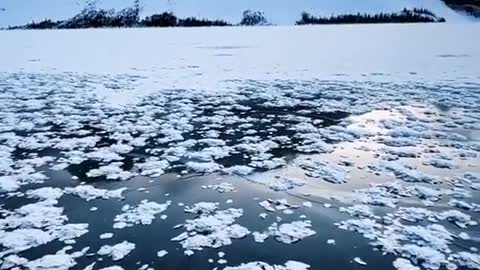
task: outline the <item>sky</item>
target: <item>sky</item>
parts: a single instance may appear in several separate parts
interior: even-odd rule
[[[166,11],[173,11],[179,16],[184,17],[188,16],[207,17],[213,19],[223,19],[234,23],[240,21],[242,12],[247,9],[263,11],[271,23],[283,25],[293,24],[303,10],[319,15],[326,15],[355,12],[393,12],[398,11],[405,7],[421,7],[430,9],[438,15],[444,17],[449,21],[455,22],[469,20],[449,9],[439,0],[141,0],[144,9],[143,16]],[[46,18],[55,19],[65,19],[71,17],[80,11],[85,6],[85,0],[0,0],[0,26],[17,25],[24,24],[33,20],[38,21]],[[98,0],[98,5],[103,8],[111,8],[120,9],[130,5],[134,0]]]

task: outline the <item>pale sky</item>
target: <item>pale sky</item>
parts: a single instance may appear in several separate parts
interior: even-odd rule
[[[307,11],[319,15],[325,15],[356,12],[379,12],[383,11],[390,12],[398,11],[405,7],[419,7],[428,8],[440,16],[446,17],[448,21],[458,22],[468,19],[450,10],[439,0],[140,0],[144,8],[143,16],[166,11],[172,11],[181,17],[191,16],[206,17],[213,19],[223,19],[235,23],[240,21],[242,11],[248,9],[259,10],[263,11],[269,20],[275,24],[292,24],[299,18],[301,11]],[[71,17],[80,11],[84,6],[85,0],[0,0],[0,9],[0,26],[24,24],[33,20],[39,21],[47,18],[56,19],[65,19]],[[111,8],[120,9],[131,4],[134,0],[98,0],[99,6],[103,8]]]

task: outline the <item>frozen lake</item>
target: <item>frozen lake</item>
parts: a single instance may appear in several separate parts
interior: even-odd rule
[[[148,29],[105,29],[62,31],[0,31],[0,71],[0,269],[204,269],[247,270],[362,269],[479,269],[480,265],[480,155],[480,48],[474,38],[480,31],[480,24],[414,24],[301,27],[264,27]]]

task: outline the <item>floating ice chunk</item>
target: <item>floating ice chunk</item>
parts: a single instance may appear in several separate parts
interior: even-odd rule
[[[200,216],[192,220],[187,220],[184,226],[187,231],[172,239],[172,241],[180,241],[184,249],[189,250],[200,250],[206,247],[218,248],[225,245],[229,245],[232,243],[231,239],[239,239],[244,237],[250,233],[247,229],[237,224],[233,224],[237,218],[243,215],[243,210],[231,208],[230,209],[218,211],[210,211],[206,213],[201,212]],[[190,231],[190,235],[186,233]]]
[[[100,270],[123,270],[125,269],[119,266],[112,266],[108,267],[99,269]]]
[[[0,229],[28,228],[40,228],[52,226],[60,226],[67,220],[66,216],[62,215],[63,211],[63,208],[51,205],[57,202],[55,201],[42,201],[36,203],[24,205],[17,209],[12,213],[3,219],[0,219]]]
[[[72,187],[74,188],[70,187],[65,188],[65,193],[74,195],[79,196],[79,197],[88,201],[99,198],[106,199],[114,198],[123,199],[122,192],[126,190],[128,188],[121,188],[114,190],[98,189],[90,185],[78,185],[80,186]]]
[[[231,167],[225,168],[221,171],[225,172],[226,174],[233,175],[239,175],[243,176],[251,174],[254,170],[254,168],[247,166],[241,165],[237,165]]]
[[[271,205],[269,201],[266,200],[259,203],[259,205],[263,207],[266,211],[274,212],[276,211],[274,207],[272,206]]]
[[[75,138],[68,138],[58,139],[56,140],[61,140],[52,147],[63,150],[67,150],[82,149],[94,147],[99,140],[102,139],[98,136],[87,136],[89,137]]]
[[[165,250],[161,250],[157,252],[157,256],[161,258],[167,255],[168,253],[169,252]]]
[[[277,232],[274,235],[276,240],[288,244],[296,242],[302,239],[315,234],[316,232],[310,229],[312,224],[308,221],[296,221],[291,223],[285,223],[280,225]]]
[[[375,222],[375,220],[374,220],[366,218],[362,219],[353,219],[342,221],[336,225],[341,229],[358,232],[359,233],[363,234],[364,237],[368,239],[375,239],[378,235],[381,232],[379,231],[382,227],[383,226]]]
[[[463,240],[467,240],[471,239],[469,235],[465,232],[461,232],[458,236],[459,238]]]
[[[22,266],[27,264],[28,262],[28,260],[22,257],[20,257],[16,255],[10,255],[8,256],[1,259],[3,259],[3,263],[1,265],[0,269],[10,269],[16,266]]]
[[[480,269],[480,255],[468,252],[462,251],[452,255],[452,258],[453,256],[455,262],[460,266],[462,266],[471,269]]]
[[[363,217],[373,217],[374,215],[370,207],[366,205],[353,205],[355,206],[345,207],[340,207],[339,210],[341,212],[345,212],[352,216]]]
[[[109,147],[112,151],[116,153],[125,154],[131,152],[134,148],[132,146],[125,144],[118,143],[114,144]]]
[[[289,177],[279,177],[269,182],[269,188],[275,191],[286,191],[294,188],[300,186],[304,186],[305,182],[301,180]]]
[[[398,258],[393,262],[393,266],[398,270],[420,270],[420,268],[413,265],[411,263],[409,260],[402,258]]]
[[[92,159],[101,161],[106,162],[110,162],[116,160],[122,160],[123,158],[112,150],[113,149],[107,148],[99,148],[97,150],[86,154],[87,157]]]
[[[384,147],[383,150],[386,154],[398,157],[409,158],[414,158],[418,156],[419,154],[419,150],[415,147]]]
[[[457,166],[450,161],[443,159],[429,159],[431,160],[424,161],[423,163],[424,165],[428,165],[438,168],[452,169],[457,167]]]
[[[120,260],[127,256],[131,251],[135,249],[135,244],[125,241],[122,242],[113,246],[107,245],[102,246],[100,249],[97,253],[98,255],[102,255],[111,256],[114,261]]]
[[[419,246],[412,244],[407,244],[402,246],[401,253],[405,256],[416,259],[422,261],[422,266],[428,269],[433,269],[435,270],[440,268],[442,264],[446,264],[446,259],[444,254],[439,251],[427,246]]]
[[[26,264],[27,269],[44,270],[66,270],[76,265],[74,258],[70,255],[66,254],[56,254],[54,255],[46,255],[36,260],[31,261]]]
[[[308,265],[300,262],[294,261],[288,261],[283,265],[274,265],[272,266],[266,263],[257,261],[255,262],[245,263],[238,266],[224,268],[223,270],[307,270],[311,267]]]
[[[397,203],[398,203],[398,199],[393,195],[389,193],[390,191],[384,186],[375,186],[370,188],[361,190],[356,190],[356,194],[357,200],[361,202],[361,203],[379,206],[385,206],[395,208]]]
[[[187,154],[188,158],[197,160],[209,162],[214,160],[217,159],[223,158],[228,156],[232,150],[232,148],[227,146],[217,147],[219,146],[213,146],[215,147],[210,147],[204,148],[200,151]]]
[[[286,165],[286,162],[284,158],[271,158],[273,159],[265,160],[255,160],[251,162],[250,163],[249,165],[256,168],[262,168],[268,170],[270,170],[281,167]]]
[[[209,214],[215,212],[218,208],[218,203],[208,202],[201,202],[194,204],[192,207],[188,206],[186,206],[184,211],[187,213],[202,214]]]
[[[106,176],[106,179],[113,180],[123,180],[121,181],[127,180],[135,175],[131,172],[125,171],[121,168],[122,164],[121,162],[115,162],[108,165],[102,166],[97,169],[93,169],[86,173],[86,176],[91,177],[95,177]]]
[[[303,202],[302,205],[306,207],[311,208],[313,206],[311,202],[307,201],[305,202]]]
[[[102,239],[108,239],[112,238],[114,234],[112,233],[104,233],[100,235],[99,238]]]
[[[448,203],[449,206],[461,208],[461,209],[470,210],[474,208],[474,205],[471,204],[464,201],[457,200],[455,199],[451,199]]]
[[[188,232],[184,232],[179,235],[171,239],[171,241],[182,241],[188,238],[189,236]]]
[[[154,157],[149,157],[144,163],[136,164],[136,166],[140,169],[141,173],[139,174],[153,177],[157,177],[163,175],[165,171],[169,166],[170,165],[168,161],[166,160],[159,160],[158,158]]]
[[[252,233],[256,242],[262,242],[270,236],[274,236],[277,241],[287,244],[291,244],[308,237],[313,235],[317,233],[311,229],[311,222],[307,220],[305,221],[296,221],[289,223],[283,223],[279,227],[277,223],[274,223],[268,227],[267,231],[262,233],[256,232]]]
[[[424,208],[410,207],[401,207],[395,214],[395,216],[398,216],[403,219],[412,222],[417,222],[421,221],[426,220],[433,222],[437,222],[438,220],[437,213],[436,213]]]
[[[385,161],[380,163],[380,166],[384,168],[388,171],[389,171],[393,172],[395,176],[402,180],[406,182],[417,182],[434,183],[438,181],[438,179],[434,176],[429,175],[422,173],[419,171],[411,168],[405,165],[392,162],[385,162]]]
[[[51,228],[50,231],[52,233],[53,237],[61,241],[71,240],[74,238],[76,238],[88,233],[88,223],[82,223],[78,224],[67,224],[60,226],[56,226]]]
[[[396,147],[415,146],[420,142],[417,138],[403,137],[386,137],[383,141],[384,144],[388,146]]]
[[[191,162],[187,162],[186,165],[188,169],[198,173],[211,173],[217,171],[221,169],[221,165],[218,164],[214,162],[195,162],[189,161]]]
[[[17,181],[17,177],[12,175],[8,175],[10,176],[0,176],[0,191],[9,192],[11,192],[17,190],[20,186],[20,185]]]
[[[330,145],[328,144],[320,138],[318,138],[316,134],[312,134],[312,136],[307,136],[310,134],[303,134],[302,137],[305,140],[304,145],[297,146],[296,149],[301,152],[306,153],[328,153],[332,152],[334,148]]]
[[[344,168],[340,166],[335,165],[331,165],[324,160],[319,157],[311,158],[313,157],[300,157],[295,160],[295,163],[304,170],[306,175],[310,177],[319,178],[330,183],[339,184],[348,182],[350,176],[348,171]]]
[[[6,248],[10,249],[16,252],[18,252],[42,245],[54,240],[54,236],[49,233],[39,229],[19,229],[12,231],[0,231],[0,244]]]
[[[327,244],[334,245],[336,244],[336,241],[333,239],[328,239],[327,242]]]
[[[115,222],[113,227],[117,229],[121,229],[125,227],[129,227],[133,226],[137,224],[148,225],[152,223],[155,218],[155,216],[165,211],[170,205],[171,201],[161,204],[154,202],[150,202],[147,200],[142,200],[138,206],[132,207],[126,205],[121,209],[124,213],[116,216],[114,220]]]
[[[363,265],[367,265],[367,263],[360,258],[358,257],[356,257],[352,260],[358,264]]]
[[[465,228],[468,226],[477,225],[477,222],[472,220],[470,216],[461,212],[457,210],[449,210],[442,212],[438,215],[440,219],[444,219],[451,222],[455,224],[461,228]]]
[[[422,137],[420,132],[412,128],[405,126],[401,126],[403,127],[396,127],[388,132],[387,135],[388,135],[395,138],[396,137],[417,137],[421,138]]]
[[[92,263],[84,268],[83,270],[93,270],[96,263],[94,263],[96,262]]]
[[[29,190],[26,192],[27,196],[31,198],[35,198],[45,200],[56,200],[60,198],[63,194],[63,191],[59,188],[45,187],[33,190]]]
[[[225,193],[232,192],[236,191],[236,189],[234,185],[230,183],[226,182],[222,182],[222,183],[214,185],[207,185],[206,188],[218,191],[220,193]]]

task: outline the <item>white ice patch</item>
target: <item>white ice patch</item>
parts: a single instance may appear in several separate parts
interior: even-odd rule
[[[307,264],[296,261],[288,261],[283,265],[273,265],[273,266],[263,262],[256,261],[256,262],[245,263],[238,266],[232,267],[227,267],[222,269],[225,270],[307,270],[311,267]]]
[[[147,200],[142,200],[138,206],[132,207],[129,205],[125,205],[122,209],[123,214],[117,215],[114,220],[113,228],[118,229],[122,229],[126,227],[130,227],[138,224],[147,225],[151,224],[155,218],[155,216],[165,211],[170,205],[171,201],[161,204],[154,202],[150,202]]]
[[[65,193],[74,195],[79,196],[79,197],[88,201],[100,198],[105,199],[117,198],[118,199],[123,199],[122,192],[126,190],[128,188],[121,188],[114,190],[98,189],[90,185],[78,185],[80,186],[73,187],[69,187],[65,188]]]
[[[218,191],[220,193],[227,193],[236,191],[236,189],[234,185],[230,183],[226,182],[223,182],[219,184],[201,186],[207,189],[210,189]]]
[[[226,174],[233,175],[238,175],[243,176],[251,174],[254,170],[252,167],[241,165],[238,165],[226,168],[225,168],[221,171],[225,172]]]
[[[305,175],[310,176],[308,177],[318,178],[328,182],[336,184],[340,184],[348,182],[350,177],[349,171],[343,167],[335,165],[331,165],[320,157],[316,156],[311,157],[300,157],[295,160],[295,164],[296,164],[305,171]]]
[[[213,248],[218,248],[232,243],[232,239],[238,239],[243,238],[251,232],[244,227],[234,223],[236,219],[243,215],[243,210],[232,208],[225,210],[216,210],[216,204],[206,206],[205,203],[201,208],[198,204],[190,209],[188,212],[200,214],[200,216],[192,220],[186,220],[184,227],[187,231],[172,239],[172,241],[179,241],[184,249],[189,250],[201,250],[208,247]]]
[[[268,227],[267,231],[263,232],[264,233],[254,232],[253,235],[256,242],[264,242],[269,236],[273,236],[277,241],[287,244],[291,244],[308,237],[313,235],[317,233],[311,229],[312,226],[310,221],[306,220],[307,221],[296,221],[289,223],[283,223],[279,227],[277,223],[274,223]]]
[[[101,166],[97,169],[93,169],[87,172],[85,176],[96,178],[94,177],[99,177],[104,176],[109,180],[119,180],[123,181],[131,178],[135,175],[129,171],[125,171],[121,168],[122,164],[121,162],[114,162],[107,165]]]
[[[411,263],[409,260],[402,258],[398,258],[393,262],[393,266],[398,270],[420,270],[420,268],[413,265]]]
[[[112,257],[112,260],[115,261],[123,259],[126,256],[133,250],[135,249],[135,244],[125,241],[124,241],[120,243],[112,246],[108,245],[103,245],[97,253],[97,254],[103,256],[108,256]]]

